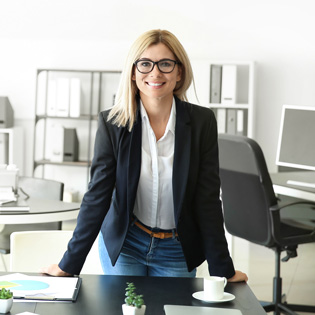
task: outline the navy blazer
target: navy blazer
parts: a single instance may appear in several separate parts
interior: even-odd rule
[[[217,127],[214,114],[210,109],[184,102],[175,97],[176,108],[175,143],[172,183],[173,189],[175,223],[189,271],[197,267],[206,259],[208,263],[211,275],[224,276],[228,278],[233,277],[235,270],[228,249],[223,226],[223,217],[220,197],[220,184],[218,158]],[[137,119],[131,131],[124,127],[119,127],[107,121],[109,111],[104,111],[99,114],[99,123],[95,141],[94,154],[91,170],[91,179],[88,190],[84,196],[73,236],[59,265],[62,270],[72,274],[79,274],[89,251],[100,230],[102,234],[111,260],[114,265],[122,248],[132,216],[134,207],[141,167],[141,117],[138,105]]]

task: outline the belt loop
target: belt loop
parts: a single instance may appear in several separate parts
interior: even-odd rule
[[[172,231],[173,236],[172,239],[175,239],[176,237],[176,233],[174,228]]]
[[[137,221],[137,217],[133,215],[130,226],[134,226],[135,222]]]

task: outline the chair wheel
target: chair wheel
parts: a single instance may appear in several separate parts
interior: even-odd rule
[[[282,294],[281,299],[281,303],[285,303],[283,304],[287,303],[287,295],[286,294]]]

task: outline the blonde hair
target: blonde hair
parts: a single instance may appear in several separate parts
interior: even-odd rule
[[[136,97],[138,90],[136,83],[132,78],[135,69],[134,62],[139,59],[142,54],[149,46],[162,43],[170,49],[179,63],[179,67],[181,68],[181,80],[175,85],[174,93],[178,98],[184,101],[187,101],[187,97],[186,93],[193,80],[193,74],[191,65],[187,53],[177,38],[169,31],[157,29],[148,31],[143,34],[135,41],[130,50],[126,60],[124,69],[121,78],[114,105],[109,113],[108,120],[112,120],[115,125],[122,126],[128,126],[129,131],[131,130],[136,119],[137,105]]]

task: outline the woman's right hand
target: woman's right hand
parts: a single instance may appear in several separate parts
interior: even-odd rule
[[[72,276],[72,275],[68,273],[61,270],[57,264],[52,264],[47,267],[42,268],[40,271],[42,273],[44,273],[53,276],[65,277],[66,276]]]

